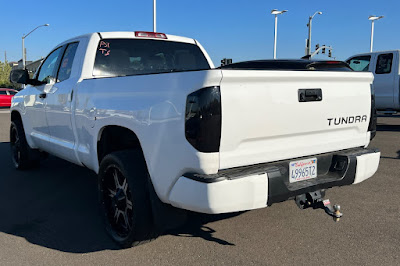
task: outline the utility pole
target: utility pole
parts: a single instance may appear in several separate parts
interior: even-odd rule
[[[372,54],[373,49],[373,45],[374,29],[374,21],[372,21],[371,26],[371,30],[370,45],[370,51]]]
[[[273,59],[276,59],[276,54],[277,38],[277,27],[278,19],[278,15],[282,14],[288,11],[289,10],[278,11],[277,9],[273,9],[271,12],[272,15],[275,15],[275,20],[274,37],[274,44]]]
[[[373,46],[374,32],[374,23],[375,21],[380,19],[384,17],[385,16],[376,16],[372,15],[374,16],[369,16],[369,18],[368,18],[371,22],[371,31],[370,48],[370,49],[371,54],[373,50]]]
[[[307,51],[306,55],[310,55],[311,53],[311,40],[312,24],[312,19],[310,15],[308,25],[308,32],[307,47]]]
[[[25,45],[24,41],[26,37],[32,33],[34,31],[40,27],[47,26],[49,26],[49,24],[43,24],[45,25],[40,25],[35,28],[27,34],[22,36],[22,55],[23,69],[25,69],[26,63],[26,52]]]
[[[156,32],[156,0],[153,0],[153,32]]]
[[[5,50],[5,63],[7,63],[7,55]]]
[[[315,14],[309,17],[309,21],[307,25],[308,29],[308,37],[306,49],[306,55],[311,55],[311,42],[312,26],[312,20],[316,14],[322,15],[321,14],[323,13],[320,11],[318,11],[314,13]]]
[[[23,66],[22,64],[22,69],[25,69],[25,43],[24,45],[25,36],[23,36],[22,39],[22,62]]]
[[[275,15],[275,21],[274,36],[274,44],[273,59],[276,59],[276,53],[277,37],[277,29],[278,17],[279,16]]]

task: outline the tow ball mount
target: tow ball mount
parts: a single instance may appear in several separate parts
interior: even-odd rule
[[[300,195],[299,195],[295,197],[295,201],[298,207],[301,209],[311,208],[316,209],[324,209],[324,210],[328,215],[332,216],[335,222],[338,222],[343,215],[340,211],[340,205],[333,205],[333,208],[332,206],[329,199],[322,199],[325,195],[325,191],[321,190],[320,190],[313,192]]]

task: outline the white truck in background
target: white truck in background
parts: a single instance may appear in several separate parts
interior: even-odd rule
[[[130,247],[155,236],[153,232],[169,226],[169,221],[179,220],[184,210],[211,214],[233,212],[262,208],[289,199],[295,199],[299,206],[321,203],[324,192],[328,188],[359,183],[371,177],[377,170],[380,158],[379,150],[367,148],[375,133],[376,120],[373,98],[371,94],[372,73],[355,73],[344,62],[335,61],[281,60],[248,61],[216,68],[199,42],[193,39],[151,32],[103,32],[89,34],[70,39],[56,46],[43,62],[34,77],[30,80],[26,70],[14,70],[9,77],[12,81],[29,85],[13,98],[11,113],[10,144],[15,168],[23,170],[39,164],[41,153],[48,153],[93,170],[99,177],[99,193],[107,230],[113,240],[123,247]]]
[[[354,71],[365,72],[372,72],[374,76],[373,89],[374,87],[375,95],[376,107],[378,111],[391,112],[400,112],[400,73],[399,50],[391,50],[389,51],[384,51],[359,54],[353,56],[347,59],[346,61]]]

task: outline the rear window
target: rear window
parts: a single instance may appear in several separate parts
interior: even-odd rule
[[[356,57],[352,58],[349,60],[347,62],[354,71],[363,72],[367,72],[369,69],[370,62],[371,58],[371,56],[358,56],[360,57]]]
[[[93,76],[120,76],[164,73],[210,69],[208,62],[198,46],[191,44],[167,41],[151,40],[125,39],[104,39],[99,42],[96,54]]]

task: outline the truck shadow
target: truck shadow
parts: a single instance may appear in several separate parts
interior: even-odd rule
[[[398,153],[397,157],[391,157],[385,156],[381,156],[381,158],[389,159],[400,160],[400,149],[398,152],[397,150],[397,155]]]
[[[169,229],[168,234],[181,237],[190,237],[201,238],[205,240],[215,242],[221,245],[234,246],[236,245],[225,240],[217,238],[213,235],[216,231],[210,227],[205,225],[207,224],[216,221],[224,219],[228,219],[239,215],[245,212],[230,213],[226,214],[211,215],[196,213],[188,212],[188,220],[186,224],[176,229],[170,230]]]
[[[40,168],[27,171],[18,171],[14,169],[9,154],[9,143],[2,142],[0,146],[0,160],[1,164],[0,181],[0,232],[25,238],[30,243],[65,252],[76,253],[85,253],[106,250],[115,250],[119,248],[108,236],[105,232],[97,200],[97,176],[92,171],[51,156],[43,163]],[[214,230],[204,224],[217,220],[229,218],[239,214],[225,215],[212,215],[190,214],[187,224],[168,233],[172,235],[190,237],[198,237],[224,245],[234,245],[226,241],[213,236]]]

